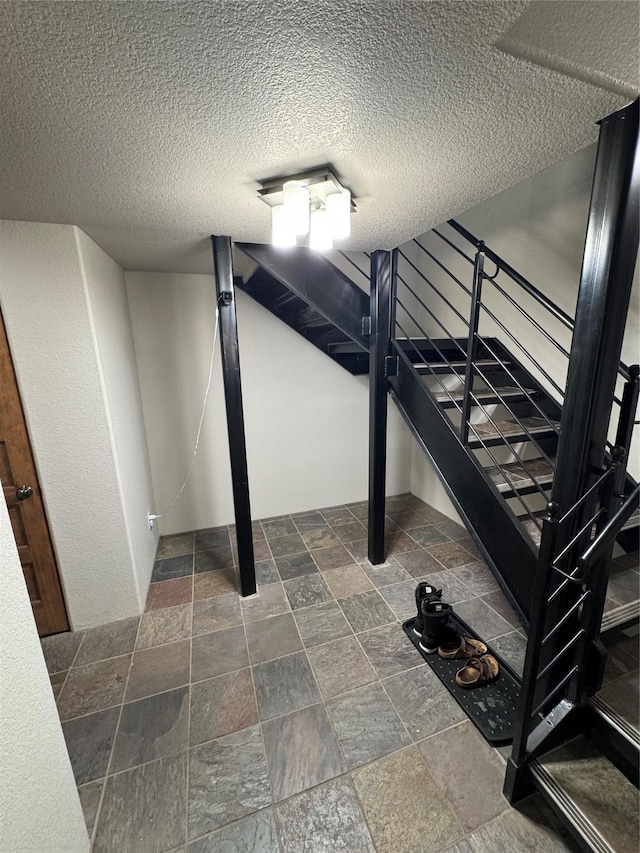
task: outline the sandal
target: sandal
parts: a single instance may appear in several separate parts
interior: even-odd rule
[[[499,667],[496,658],[489,654],[486,654],[479,658],[471,658],[466,665],[456,673],[455,680],[457,685],[463,688],[471,688],[489,683],[495,680],[499,674]]]
[[[487,646],[479,640],[461,636],[457,642],[444,643],[438,646],[438,654],[440,658],[447,659],[479,658],[487,653]]]

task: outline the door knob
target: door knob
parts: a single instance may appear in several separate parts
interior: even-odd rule
[[[24,485],[17,488],[16,493],[16,499],[19,501],[23,501],[29,499],[33,494],[33,487],[26,485]]]

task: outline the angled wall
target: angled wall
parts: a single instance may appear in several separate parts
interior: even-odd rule
[[[43,494],[72,629],[78,629],[136,615],[143,607],[156,544],[156,536],[148,531],[146,513],[152,508],[149,472],[141,426],[142,418],[122,271],[83,234],[73,226],[3,221],[0,225],[0,300]]]

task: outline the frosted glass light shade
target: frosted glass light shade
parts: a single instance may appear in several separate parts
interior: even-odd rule
[[[300,181],[288,181],[283,184],[283,202],[285,211],[285,215],[289,218],[292,228],[296,236],[305,237],[309,232],[310,225],[309,202],[309,192],[306,186],[302,185]]]
[[[296,245],[296,235],[283,204],[272,207],[272,245],[284,248],[291,247]]]
[[[342,189],[341,191],[327,196],[325,202],[327,214],[329,218],[331,233],[334,239],[344,239],[350,237],[351,196],[350,191],[346,189]]]
[[[330,250],[333,244],[330,226],[329,218],[325,209],[318,209],[311,212],[310,217],[310,227],[309,246],[313,249],[320,251]]]

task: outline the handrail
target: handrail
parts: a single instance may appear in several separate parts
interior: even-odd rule
[[[370,282],[370,275],[362,269],[359,266],[347,253],[341,250],[338,250],[337,253],[347,261],[366,279]],[[364,253],[366,257],[370,259],[370,255],[368,253]]]
[[[578,561],[580,568],[587,569],[589,564],[597,560],[615,540],[616,537],[628,519],[637,508],[640,501],[640,483],[634,489],[616,512],[590,544]]]
[[[502,270],[544,307],[570,330],[573,331],[574,323],[572,318],[503,259],[497,253],[485,246],[485,254]],[[447,223],[476,247],[481,242],[465,228],[451,218]]]
[[[484,244],[483,250],[487,258],[491,259],[503,271],[518,284],[573,333],[574,325],[574,319],[565,312],[495,252]],[[482,241],[475,237],[470,231],[453,219],[449,219],[446,223],[477,248]],[[629,366],[620,360],[617,374],[628,380],[630,377]],[[435,229],[433,229],[436,234],[451,245],[449,241]],[[485,274],[486,279],[493,280],[496,276],[490,277]]]
[[[470,423],[469,427],[480,444],[496,466],[502,471],[506,481],[514,491],[514,496],[520,503],[531,520],[540,528],[540,524],[516,488],[514,482],[509,475],[501,466],[494,454],[474,425]],[[464,379],[446,357],[440,348],[413,316],[396,293],[395,301],[417,328],[426,340],[428,340],[444,361],[451,369],[451,373],[461,380]],[[405,338],[413,347],[418,355],[420,360],[431,372],[458,411],[462,414],[462,408],[453,397],[450,391],[426,361],[396,316],[394,323],[401,331]],[[544,491],[540,486],[535,476],[527,469],[525,460],[523,460],[513,446],[512,453],[523,467],[540,493],[544,495]],[[431,310],[424,306],[430,315],[454,344],[465,354],[462,348]],[[491,416],[474,394],[474,399],[498,434],[503,435]],[[406,285],[400,274],[396,272],[396,277]]]

